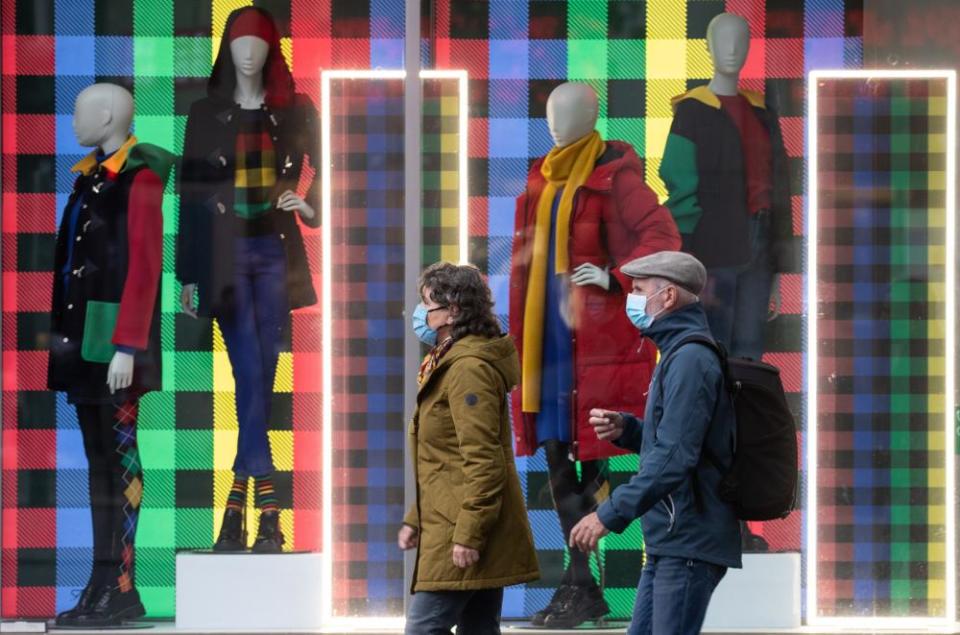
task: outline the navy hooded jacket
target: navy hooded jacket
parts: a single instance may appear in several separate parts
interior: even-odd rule
[[[706,316],[700,304],[694,304],[658,318],[644,334],[656,343],[661,352],[661,360],[650,383],[646,411],[642,421],[626,412],[624,432],[616,444],[639,453],[639,471],[628,483],[616,488],[609,499],[597,509],[600,520],[608,530],[620,533],[636,518],[641,518],[647,554],[700,560],[727,567],[741,567],[741,540],[739,524],[732,506],[719,499],[719,485],[723,474],[702,455],[705,444],[724,466],[732,465],[735,439],[735,416],[731,399],[724,388],[721,364],[715,352],[703,345],[691,343],[677,349],[679,342],[692,334],[710,336]],[[698,483],[702,508],[697,510],[694,483]],[[663,362],[676,351],[664,368]]]

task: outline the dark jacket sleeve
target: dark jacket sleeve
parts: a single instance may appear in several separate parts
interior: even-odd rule
[[[201,163],[204,159],[199,137],[202,132],[203,123],[196,103],[191,106],[188,116],[184,135],[183,152],[178,172],[179,213],[178,217],[179,223],[176,246],[176,262],[175,269],[177,280],[183,284],[197,283],[199,278],[200,251],[202,247],[198,244],[198,224],[199,216],[202,212]]]
[[[694,109],[697,105],[689,100],[678,104],[665,147],[659,173],[665,184],[669,195],[666,206],[670,210],[681,235],[692,234],[696,227],[703,212],[698,198],[699,178],[697,162],[697,145]]]
[[[642,440],[642,421],[630,413],[620,413],[624,421],[624,428],[620,438],[613,442],[617,447],[637,453],[641,452]]]
[[[112,342],[119,347],[144,351],[147,347],[162,269],[163,222],[162,215],[163,184],[157,174],[148,169],[141,169],[134,177],[128,200],[128,267]]]
[[[627,230],[634,238],[634,248],[627,254],[616,254],[617,265],[611,272],[620,284],[620,288],[629,291],[632,283],[630,278],[621,272],[620,267],[635,259],[662,251],[672,251],[680,249],[681,243],[677,227],[668,209],[659,204],[656,194],[646,184],[641,175],[631,170],[622,170],[614,177],[613,190],[619,219],[604,219],[611,226],[620,226]]]
[[[714,412],[716,401],[722,388],[722,375],[715,354],[702,347],[693,347],[678,354],[667,369],[663,379],[663,413],[657,426],[654,446],[645,452],[639,471],[628,483],[615,489],[610,498],[597,510],[601,521],[610,531],[621,532],[634,520],[644,514],[659,501],[682,485],[690,476],[700,459],[702,445]]]
[[[767,111],[767,120],[770,133],[773,156],[773,205],[771,223],[771,248],[774,270],[778,272],[793,272],[801,270],[798,254],[798,240],[794,239],[789,163],[782,134],[779,116],[775,110],[771,109]]]
[[[305,95],[299,95],[299,107],[303,124],[301,141],[303,153],[314,173],[304,200],[313,208],[315,213],[313,219],[300,218],[308,227],[315,228],[321,225],[322,202],[321,139],[317,111],[311,99]]]

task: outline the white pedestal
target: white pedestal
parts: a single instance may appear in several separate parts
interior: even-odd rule
[[[770,554],[744,554],[742,569],[730,569],[713,594],[703,627],[704,631],[735,629],[791,629],[801,627],[801,559],[799,553],[774,553]]]
[[[176,628],[204,632],[210,630],[269,630],[274,631],[297,630],[320,630],[321,554],[315,553],[259,554],[243,553],[231,554],[203,552],[183,552],[176,555]]]

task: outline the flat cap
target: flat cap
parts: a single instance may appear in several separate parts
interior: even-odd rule
[[[663,251],[633,260],[621,267],[621,271],[626,275],[632,278],[645,278],[654,277],[666,279],[696,295],[701,293],[706,283],[706,270],[703,264],[695,257],[687,253],[674,251]]]

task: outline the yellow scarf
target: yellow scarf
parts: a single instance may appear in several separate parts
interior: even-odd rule
[[[569,146],[553,148],[542,163],[541,172],[547,182],[538,200],[533,247],[526,298],[523,330],[522,399],[522,411],[534,413],[540,411],[546,286],[552,208],[558,189],[563,188],[558,209],[555,239],[555,274],[567,273],[569,267],[568,246],[573,197],[577,189],[585,183],[605,149],[605,145],[598,132],[594,132]]]

